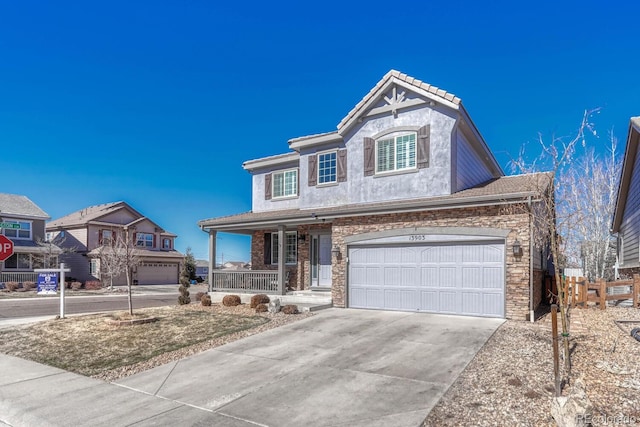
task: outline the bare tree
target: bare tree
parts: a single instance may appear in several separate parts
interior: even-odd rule
[[[575,224],[579,221],[578,212],[570,208],[571,200],[566,195],[567,189],[563,180],[564,172],[572,166],[577,144],[585,145],[585,137],[590,134],[595,135],[595,130],[590,118],[599,110],[584,111],[582,119],[574,135],[567,137],[560,137],[553,135],[548,139],[539,134],[538,141],[541,150],[539,156],[530,161],[526,159],[524,150],[521,150],[519,157],[511,162],[512,170],[522,173],[531,173],[537,180],[532,185],[538,188],[542,202],[538,204],[534,210],[528,210],[535,225],[534,244],[539,250],[548,248],[554,267],[554,276],[558,291],[556,296],[560,307],[562,329],[563,355],[566,379],[570,380],[571,368],[567,314],[567,300],[562,290],[560,271],[565,265],[566,257],[563,251],[565,240],[562,236],[571,234]],[[540,179],[540,175],[532,172],[546,171],[548,179]]]
[[[575,216],[579,218],[572,229],[567,230],[566,243],[567,254],[576,259],[580,259],[586,276],[591,280],[602,278],[613,279],[612,268],[615,261],[615,249],[614,240],[610,233],[610,221],[614,214],[618,184],[622,163],[620,154],[617,149],[617,140],[611,130],[609,136],[609,145],[605,153],[598,155],[593,147],[583,146],[582,152],[577,156],[573,167],[563,171],[564,195],[568,201],[566,208],[576,212]]]
[[[125,272],[127,286],[129,315],[133,315],[132,294],[132,278],[134,268],[139,265],[141,261],[133,242],[129,234],[129,227],[124,227],[124,233],[114,231],[110,240],[103,243],[98,252],[98,257],[100,261],[100,271],[108,275],[111,282],[111,287],[113,284],[113,278]]]

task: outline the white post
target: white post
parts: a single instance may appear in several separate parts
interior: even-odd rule
[[[65,317],[65,289],[66,285],[65,280],[65,272],[64,263],[60,263],[60,284],[61,288],[60,299],[60,319],[64,319]]]

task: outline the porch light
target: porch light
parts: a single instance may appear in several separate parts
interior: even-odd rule
[[[340,254],[340,249],[338,245],[334,245],[334,246],[331,251],[332,255],[336,257],[338,257]]]
[[[516,239],[514,243],[512,248],[514,257],[518,260],[522,258],[523,253],[521,244],[517,238]]]

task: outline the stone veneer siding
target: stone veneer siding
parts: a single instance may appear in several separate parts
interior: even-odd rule
[[[346,307],[347,266],[346,261],[347,248],[344,241],[345,237],[365,233],[416,227],[462,227],[493,228],[510,230],[506,240],[506,264],[505,268],[506,282],[506,319],[527,320],[529,313],[529,216],[525,213],[507,213],[507,211],[515,212],[519,209],[505,209],[499,206],[487,206],[470,208],[392,214],[358,217],[339,218],[334,220],[332,230],[332,244],[340,247],[340,256],[333,257],[332,278],[333,282],[332,291],[333,305],[337,307]],[[520,241],[523,251],[523,257],[517,262],[510,249],[516,238]],[[534,301],[539,297],[534,293]]]

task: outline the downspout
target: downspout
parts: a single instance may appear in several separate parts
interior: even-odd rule
[[[530,213],[529,218],[529,229],[530,233],[529,240],[529,284],[530,318],[530,322],[534,324],[535,318],[535,314],[533,296],[533,251],[534,247],[533,240],[534,238],[533,231],[534,233],[533,226],[532,199],[530,195],[528,198],[528,204]]]

